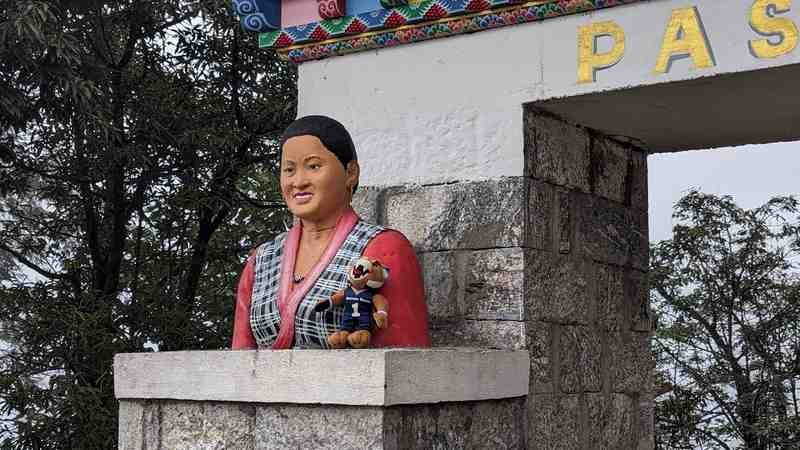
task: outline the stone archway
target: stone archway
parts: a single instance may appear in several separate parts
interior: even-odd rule
[[[656,0],[644,2],[605,2],[614,7],[471,34],[302,63],[299,70],[300,114],[324,113],[338,118],[352,130],[364,166],[359,208],[366,218],[403,231],[412,240],[423,262],[435,344],[529,349],[532,357],[527,427],[528,448],[652,448],[652,362],[649,352],[650,324],[647,301],[647,153],[800,139],[800,52],[797,48],[800,7],[787,0]],[[333,55],[337,41],[286,50],[292,59]],[[512,12],[546,3],[570,6],[568,1],[518,5]]]

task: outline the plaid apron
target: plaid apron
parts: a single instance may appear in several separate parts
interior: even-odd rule
[[[321,300],[329,298],[331,294],[347,287],[347,274],[350,267],[362,254],[370,240],[385,228],[359,221],[352,230],[329,264],[303,299],[297,310],[295,321],[294,348],[328,348],[327,336],[339,328],[343,310],[341,306],[332,308],[322,312],[314,312],[314,308]],[[254,270],[254,281],[251,300],[250,324],[259,348],[269,348],[277,338],[280,328],[280,315],[278,301],[278,293],[280,284],[282,255],[287,233],[283,233],[271,241],[263,244],[257,249]]]

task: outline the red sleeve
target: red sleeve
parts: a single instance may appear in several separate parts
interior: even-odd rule
[[[383,287],[378,292],[387,298],[388,305],[388,328],[376,331],[371,343],[371,347],[429,347],[428,314],[420,267],[414,250],[410,242],[399,231],[387,230],[374,237],[365,248],[364,256],[376,260],[389,269],[389,277]]]
[[[251,297],[254,278],[254,259],[251,255],[248,259],[240,277],[237,291],[232,342],[232,349],[236,350],[241,349],[256,349],[257,345],[250,326],[250,317]]]

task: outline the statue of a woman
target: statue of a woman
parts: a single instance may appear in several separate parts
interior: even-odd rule
[[[411,244],[401,233],[361,221],[349,204],[357,187],[360,169],[354,145],[348,131],[336,120],[322,116],[308,116],[296,120],[286,130],[281,139],[280,183],[283,198],[296,219],[294,227],[254,250],[248,259],[240,279],[237,296],[232,347],[236,349],[267,348],[277,349],[300,348],[328,348],[327,336],[336,331],[341,319],[342,307],[315,313],[317,304],[346,287],[348,270],[361,256],[377,261],[389,271],[388,279],[378,292],[389,301],[386,310],[375,312],[387,318],[388,327],[374,331],[371,347],[404,346],[426,347],[430,345],[427,313],[419,264]]]

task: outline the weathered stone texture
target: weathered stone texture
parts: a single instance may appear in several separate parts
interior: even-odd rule
[[[440,320],[438,321],[431,321],[430,332],[433,347],[479,347],[516,350],[524,349],[526,344],[526,322],[510,321],[480,320]]]
[[[525,193],[524,179],[520,176],[493,181],[414,187],[388,190],[385,194],[386,207],[384,224],[405,234],[418,251],[469,249],[484,249],[502,247],[519,247],[523,245],[524,224],[523,219]]]
[[[160,437],[159,404],[154,402],[143,400],[121,400],[119,410],[119,450],[158,450]]]
[[[173,450],[196,450],[205,449],[226,450],[245,450],[254,448],[254,438],[253,434],[255,417],[255,408],[251,405],[244,405],[232,403],[215,403],[189,402],[162,402],[161,407],[161,434],[160,447],[153,448],[167,448]]]
[[[625,285],[625,302],[631,330],[641,332],[651,332],[654,328],[654,316],[650,306],[649,288],[647,274],[636,270],[630,270],[626,272]]]
[[[178,402],[174,401],[122,401],[121,408],[120,449],[143,450],[177,449],[208,450],[327,449],[334,450],[392,449],[526,449],[525,396],[508,399],[378,407],[330,405],[309,405]],[[162,434],[146,434],[145,427],[159,427],[159,405]]]
[[[619,333],[610,333],[610,345],[611,351],[610,360],[612,387],[613,392],[623,393],[630,393],[651,392],[653,388],[653,375],[655,364],[650,346],[651,338],[650,333],[623,332]]]
[[[597,276],[597,289],[596,293],[597,303],[597,321],[600,329],[608,331],[618,331],[624,328],[625,319],[624,294],[625,290],[624,269],[614,266],[603,264],[596,264],[595,268]]]
[[[480,449],[487,448],[510,449],[525,449],[524,397],[510,399],[485,401],[394,406],[389,408],[328,405],[262,405],[257,408],[255,433],[257,450],[294,448],[335,449]]]
[[[417,256],[421,267],[429,316],[432,321],[447,319],[452,320],[463,317],[465,308],[464,300],[467,252],[448,251],[442,252],[421,253]]]
[[[566,191],[560,190],[556,192],[557,204],[557,225],[556,229],[557,249],[559,254],[569,254],[573,248],[575,237],[574,221],[572,207],[573,202],[570,197],[570,194]]]
[[[257,407],[255,425],[255,450],[302,449],[349,450],[383,449],[383,429],[384,413],[381,407],[357,407],[334,405],[265,405]]]
[[[545,182],[533,179],[528,179],[528,204],[526,242],[527,247],[543,250],[550,250],[552,247],[553,236],[552,231],[555,206],[555,190],[553,186]]]
[[[582,448],[615,449],[652,448],[652,432],[643,424],[648,412],[639,407],[639,399],[647,397],[653,369],[649,340],[652,325],[647,286],[648,255],[647,192],[647,154],[635,146],[567,122],[531,107],[525,113],[526,176],[530,176],[527,193],[525,275],[525,317],[529,324],[527,345],[531,355],[530,442],[530,448]]]
[[[582,247],[583,256],[598,262],[603,262],[623,266],[628,265],[641,270],[647,270],[649,249],[647,215],[618,204],[593,196],[575,194],[575,219],[577,223],[576,240]]]
[[[603,264],[596,264],[595,269],[597,276],[597,323],[602,330],[611,331],[631,330],[645,332],[651,331],[653,318],[649,303],[649,295],[646,274],[635,269],[629,269]]]
[[[560,376],[560,390],[566,393],[597,392],[601,391],[601,349],[599,336],[589,327],[581,326],[566,326],[561,328],[559,348]]]
[[[530,393],[551,393],[554,391],[553,382],[553,367],[554,329],[559,325],[539,321],[527,322],[527,348],[529,352],[531,365],[530,380]]]
[[[524,262],[523,250],[519,248],[493,250],[471,252],[467,255],[466,268],[464,305],[465,303],[465,317],[469,319],[514,320],[524,320],[523,310]]]
[[[628,179],[629,179],[628,188],[631,208],[641,211],[648,211],[648,178],[647,153],[641,150],[633,150],[631,152]]]
[[[579,190],[583,192],[589,192],[590,143],[588,134],[584,128],[577,127],[552,117],[528,110],[526,111],[525,124],[526,175],[550,182],[556,185]]]
[[[429,310],[432,320],[461,318],[483,320],[524,320],[523,295],[523,249],[517,248],[473,251],[456,251],[423,253],[419,255]]]
[[[525,290],[526,314],[528,319],[568,324],[588,324],[592,315],[593,301],[592,264],[577,258],[562,256],[555,256],[551,253],[534,250],[529,250],[526,254],[526,268]]]
[[[144,450],[144,445],[143,440],[144,432],[143,427],[144,401],[138,401],[131,400],[120,402],[118,424],[119,450]]]
[[[528,444],[530,449],[537,450],[553,449],[566,450],[584,450],[582,442],[583,431],[580,418],[580,400],[579,395],[567,395],[537,394],[528,396]]]
[[[655,418],[654,401],[651,395],[641,395],[639,403],[638,428],[638,445],[635,450],[652,450],[655,445]]]
[[[633,428],[633,418],[634,410],[631,398],[623,394],[587,394],[587,415],[589,443],[591,449],[602,450],[628,450],[636,448],[634,441],[636,434]]]
[[[358,187],[356,192],[352,198],[351,205],[355,211],[364,221],[375,224],[380,224],[382,217],[381,209],[382,207],[381,197],[385,189],[369,186],[371,187]]]
[[[525,449],[525,398],[516,398],[503,400],[476,402],[449,403],[426,405],[415,405],[392,407],[386,410],[384,424],[386,430],[384,435],[385,449],[439,449],[443,450],[458,449]]]
[[[594,194],[619,203],[624,203],[626,199],[626,184],[628,177],[631,150],[622,144],[601,135],[595,135],[592,140],[591,151],[591,170],[590,175]]]

